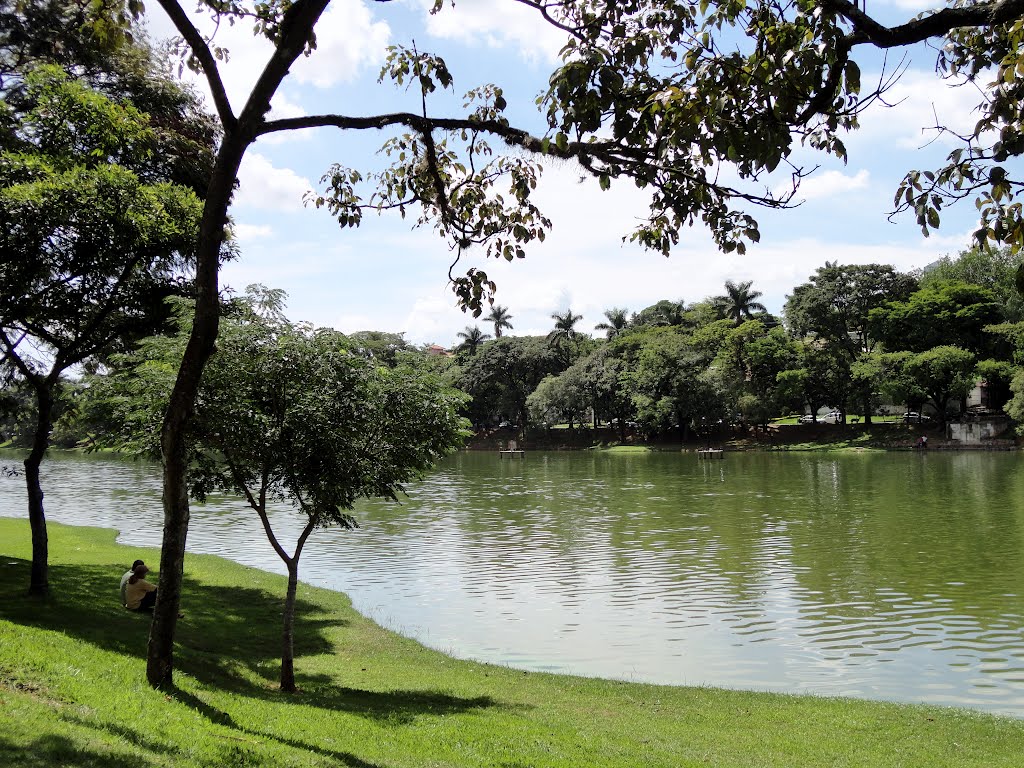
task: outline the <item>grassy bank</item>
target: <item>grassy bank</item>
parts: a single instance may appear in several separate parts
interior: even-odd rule
[[[646,685],[538,674],[455,660],[384,630],[352,610],[345,595],[305,586],[300,587],[296,672],[302,692],[289,696],[276,692],[283,579],[209,556],[189,556],[177,652],[177,690],[157,693],[144,683],[144,658],[148,621],[117,606],[118,576],[136,556],[157,563],[157,553],[116,546],[111,531],[50,525],[52,599],[42,603],[27,598],[29,545],[27,521],[0,519],[0,766],[354,766],[359,768],[416,766],[645,766],[957,766],[1018,766],[1024,749],[1024,722],[968,712],[872,702]]]

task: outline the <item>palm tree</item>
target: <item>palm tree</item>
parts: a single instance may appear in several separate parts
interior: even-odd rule
[[[575,329],[574,325],[582,319],[582,315],[576,315],[572,313],[571,309],[567,309],[564,314],[554,313],[550,317],[556,321],[554,329],[546,337],[553,345],[560,346],[563,341],[572,341],[577,337],[578,333]]]
[[[464,331],[458,332],[457,336],[463,339],[462,343],[458,345],[457,350],[460,351],[466,350],[470,355],[475,355],[478,349],[482,344],[486,340],[492,337],[482,332],[477,325],[472,327],[467,326]]]
[[[717,298],[718,307],[723,316],[732,319],[738,327],[745,319],[749,319],[757,312],[767,312],[766,307],[756,300],[763,295],[761,291],[751,290],[753,280],[736,283],[728,279],[725,284],[726,294]]]
[[[628,310],[619,308],[614,308],[603,312],[607,322],[600,323],[595,326],[595,330],[601,331],[605,331],[608,339],[610,340],[624,330],[628,325]]]
[[[513,316],[508,313],[508,308],[504,306],[499,305],[492,307],[491,312],[483,319],[493,323],[495,331],[494,335],[496,339],[502,337],[502,329],[508,328],[510,331],[513,327],[510,321]]]
[[[555,328],[546,336],[549,344],[564,352],[566,367],[571,363],[571,344],[579,334],[573,326],[582,319],[582,315],[576,315],[568,308],[564,314],[554,313],[550,316],[555,320]]]

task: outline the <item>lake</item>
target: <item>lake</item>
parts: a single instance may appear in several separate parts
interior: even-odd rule
[[[956,705],[1024,717],[1024,476],[1017,453],[732,453],[723,460],[701,461],[694,454],[528,453],[525,460],[500,460],[496,454],[464,452],[448,459],[427,480],[410,486],[404,503],[364,502],[356,509],[359,531],[318,530],[308,543],[299,574],[302,581],[348,592],[359,610],[386,626],[454,655],[531,669],[672,684],[701,685]],[[158,467],[115,459],[54,454],[43,465],[48,520],[117,528],[122,543],[158,547],[162,524]],[[212,553],[283,574],[254,514],[233,498],[218,497],[194,507],[188,551]],[[24,480],[0,478],[0,516],[24,516]],[[298,518],[284,508],[272,516],[285,541],[295,542]],[[16,465],[13,454],[4,453],[0,464]]]

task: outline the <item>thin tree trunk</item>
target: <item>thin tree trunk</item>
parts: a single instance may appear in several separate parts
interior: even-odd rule
[[[296,692],[296,688],[294,672],[294,627],[297,586],[298,558],[294,557],[287,562],[288,576],[287,590],[284,608],[282,644],[282,657],[280,683],[282,692]]]
[[[48,539],[43,500],[44,496],[40,479],[40,467],[48,445],[52,421],[53,392],[49,381],[33,381],[37,403],[37,422],[31,450],[24,462],[28,502],[28,510],[32,541],[32,560],[30,574],[29,594],[44,597],[49,595],[50,590],[48,578]]]
[[[263,508],[260,516],[272,544],[285,563],[288,571],[288,581],[283,620],[281,678],[281,690],[289,693],[297,691],[294,673],[294,627],[299,561],[306,541],[316,527],[315,519],[312,515],[298,538],[294,553],[291,558],[287,557],[270,530],[269,521]]]

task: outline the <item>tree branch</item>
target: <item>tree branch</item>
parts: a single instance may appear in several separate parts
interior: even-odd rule
[[[337,115],[316,115],[287,118],[264,122],[257,130],[257,135],[316,127],[334,127],[344,130],[382,129],[394,126],[405,126],[425,136],[432,130],[463,131],[480,131],[496,135],[508,144],[543,156],[576,161],[591,175],[597,176],[605,171],[593,165],[595,159],[609,166],[643,167],[648,171],[670,171],[679,176],[694,177],[681,168],[657,163],[649,148],[637,148],[623,145],[614,141],[569,141],[559,148],[553,140],[539,138],[498,120],[483,120],[468,118],[426,118],[414,113],[403,112],[364,117]],[[696,180],[713,188],[723,195],[771,205],[778,204],[766,196],[744,193],[702,178]],[[657,181],[650,181],[651,185],[658,186]]]
[[[240,115],[239,122],[247,132],[251,130],[253,138],[263,133],[260,127],[270,108],[270,101],[296,60],[306,49],[310,42],[314,27],[331,0],[296,0],[285,13],[281,22],[279,39],[272,55],[254,86]]]
[[[237,120],[233,112],[214,56],[207,43],[180,6],[178,0],[157,0],[161,5],[200,63],[210,87],[212,96],[223,127],[227,132],[235,128]]]
[[[1003,0],[999,2],[960,7],[946,7],[937,12],[894,27],[885,27],[849,0],[822,0],[822,7],[848,20],[853,27],[853,31],[847,38],[851,45],[869,44],[879,48],[888,48],[905,46],[942,36],[959,27],[985,27],[1018,18],[1024,8],[1024,0]]]

